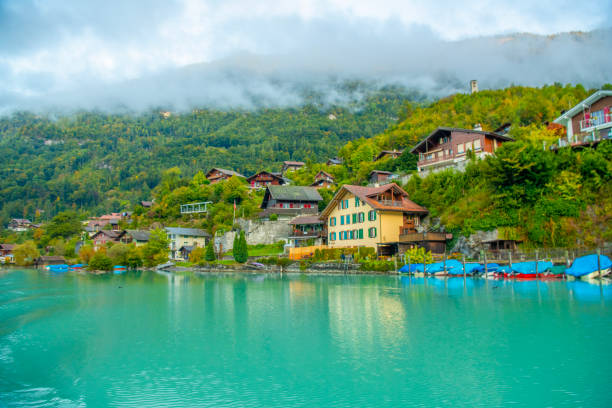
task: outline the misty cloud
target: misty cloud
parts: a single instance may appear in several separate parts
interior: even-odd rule
[[[140,2],[107,1],[93,4],[67,0],[42,2],[9,0],[0,3],[0,101],[0,113],[18,109],[116,109],[141,110],[153,107],[167,107],[180,110],[200,106],[230,107],[282,106],[299,104],[309,92],[324,94],[327,103],[342,103],[347,96],[337,89],[344,80],[360,79],[376,85],[399,84],[433,96],[466,91],[469,79],[478,79],[482,88],[493,88],[516,84],[536,86],[555,82],[578,83],[594,88],[612,80],[612,29],[602,28],[585,34],[537,35],[507,33],[514,31],[550,32],[555,29],[595,28],[603,25],[612,14],[612,8],[593,1],[603,19],[589,19],[591,26],[575,27],[570,24],[581,19],[566,10],[571,6],[565,0],[532,7],[528,3],[468,1],[460,8],[447,1],[431,6],[425,1],[406,3],[382,0],[375,9],[370,2],[336,0],[323,4],[316,0],[301,2],[299,6],[263,1],[252,4],[243,1],[201,2],[195,0]]]

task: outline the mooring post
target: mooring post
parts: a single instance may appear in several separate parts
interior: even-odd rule
[[[486,251],[487,250],[483,251],[484,268],[485,278],[488,274],[487,255]]]
[[[396,275],[398,273],[397,260],[397,256],[394,256],[394,261],[395,271]]]
[[[465,280],[466,274],[465,257],[465,256],[466,255],[462,255],[463,272],[464,278]]]
[[[413,273],[412,272],[411,267],[411,262],[410,255],[408,255],[407,258],[407,262],[409,274]]]
[[[447,274],[446,263],[447,258],[446,251],[444,251],[443,261],[443,265],[444,275],[446,275]]]
[[[535,253],[535,266],[536,278],[539,278],[538,260],[538,250],[536,250]]]
[[[602,276],[601,267],[601,262],[600,260],[601,252],[600,248],[597,248],[597,261],[598,273],[600,280]]]
[[[509,264],[510,274],[514,275],[514,273],[512,269],[512,253],[509,249],[508,256],[509,260]]]

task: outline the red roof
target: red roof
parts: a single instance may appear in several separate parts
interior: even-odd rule
[[[424,213],[428,213],[427,209],[415,203],[408,198],[408,194],[400,187],[394,183],[390,183],[377,187],[368,187],[352,185],[344,185],[336,194],[328,206],[322,213],[326,216],[328,212],[327,210],[337,205],[337,202],[344,193],[345,190],[356,196],[376,210],[409,212]],[[386,205],[388,204],[376,200],[376,196],[389,190],[392,190],[401,196],[401,205]]]

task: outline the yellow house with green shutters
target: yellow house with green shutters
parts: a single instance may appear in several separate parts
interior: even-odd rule
[[[401,235],[415,232],[420,223],[421,218],[428,214],[428,210],[415,203],[408,198],[408,194],[395,183],[391,183],[378,187],[367,187],[351,185],[344,185],[335,195],[329,204],[322,213],[321,217],[326,223],[328,232],[327,239],[329,248],[354,247],[363,246],[377,248],[382,244],[399,242]]]

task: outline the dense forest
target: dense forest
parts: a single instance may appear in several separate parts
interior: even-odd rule
[[[279,170],[283,160],[324,161],[337,155],[338,149],[350,140],[372,137],[396,122],[408,100],[423,100],[421,95],[401,87],[374,88],[370,83],[347,82],[336,91],[346,97],[346,103],[341,106],[326,106],[316,94],[311,96],[307,106],[244,111],[196,110],[186,113],[175,113],[158,110],[143,114],[111,114],[95,112],[81,112],[69,115],[40,115],[24,112],[0,119],[0,225],[5,226],[11,217],[47,220],[59,212],[67,209],[87,211],[94,215],[109,211],[129,210],[135,202],[151,199],[153,189],[160,183],[164,171],[177,166],[183,177],[191,177],[214,166],[233,169],[248,176],[260,170]]]

